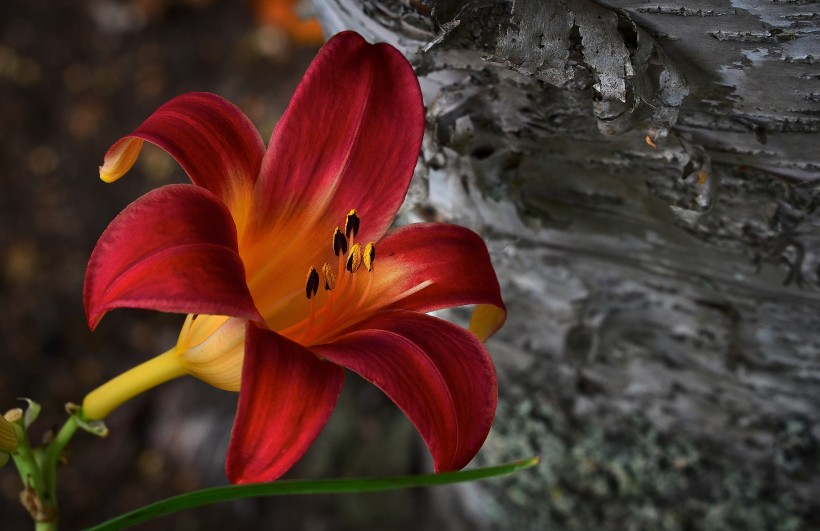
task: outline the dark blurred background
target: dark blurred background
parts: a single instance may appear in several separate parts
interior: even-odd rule
[[[3,2],[0,6],[0,216],[0,283],[0,408],[23,406],[16,397],[29,397],[43,404],[43,414],[30,433],[34,443],[64,421],[63,404],[78,401],[97,385],[173,345],[183,317],[125,310],[109,313],[93,335],[89,330],[83,313],[82,288],[85,266],[98,236],[123,207],[150,189],[172,182],[185,182],[184,172],[163,152],[147,145],[135,169],[119,182],[105,186],[96,172],[109,145],[132,130],[166,100],[186,91],[213,91],[238,104],[267,138],[318,47],[293,42],[281,27],[265,25],[257,3],[209,0],[85,0],[73,2]],[[79,432],[71,443],[68,464],[60,470],[59,502],[64,530],[89,526],[161,498],[205,486],[226,484],[223,461],[237,397],[184,377],[125,405],[108,419],[110,434],[105,441]],[[409,492],[372,495],[254,500],[185,512],[141,527],[172,529],[323,529],[412,528],[446,518],[429,508],[427,493]],[[375,390],[350,375],[337,412],[309,455],[288,475],[303,478],[336,475],[387,474],[431,470],[422,447],[410,424]],[[30,529],[31,521],[17,500],[22,486],[11,464],[0,472],[0,519],[3,529]],[[448,518],[458,517],[458,509],[452,506]]]

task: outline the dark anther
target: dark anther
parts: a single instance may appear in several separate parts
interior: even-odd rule
[[[333,238],[333,247],[335,255],[338,256],[347,252],[347,240],[345,236],[338,227],[337,227],[334,233]]]
[[[360,224],[360,219],[356,210],[352,209],[348,214],[346,218],[345,225],[345,235],[348,237],[357,235],[359,230]]]
[[[318,290],[320,278],[316,268],[311,266],[308,273],[306,283],[306,297],[310,299],[315,296]]]

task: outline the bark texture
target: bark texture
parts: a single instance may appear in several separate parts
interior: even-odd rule
[[[820,18],[815,1],[692,0],[648,2],[629,0],[420,1],[330,0],[316,4],[327,33],[353,28],[372,41],[389,41],[404,51],[419,73],[428,108],[428,132],[405,214],[406,219],[441,219],[468,225],[487,238],[510,312],[508,324],[489,345],[499,368],[500,403],[494,430],[479,458],[483,463],[540,454],[544,463],[534,472],[463,489],[460,499],[476,527],[538,529],[804,529],[819,525],[820,349],[820,82]]]

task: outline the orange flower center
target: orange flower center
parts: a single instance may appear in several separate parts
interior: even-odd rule
[[[356,210],[352,208],[346,217],[344,231],[337,227],[333,234],[331,242],[337,265],[325,261],[320,270],[313,266],[309,267],[305,284],[305,295],[309,302],[309,310],[305,318],[277,332],[295,341],[304,344],[316,344],[330,339],[334,332],[343,329],[362,317],[362,311],[366,306],[373,282],[375,254],[375,244],[371,242],[362,249],[361,244],[354,241],[359,231],[360,219]],[[366,281],[361,280],[362,273],[368,277]]]

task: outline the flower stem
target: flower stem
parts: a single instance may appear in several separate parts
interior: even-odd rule
[[[76,432],[78,428],[78,423],[75,415],[71,415],[66,421],[54,438],[45,449],[45,458],[42,470],[45,490],[45,494],[56,509],[57,504],[57,470],[63,451],[70,440]]]
[[[24,488],[20,498],[23,505],[35,522],[35,530],[57,530],[58,514],[56,502],[56,489],[52,495],[47,489],[47,484],[44,478],[43,470],[42,452],[40,448],[32,449],[22,422],[16,422],[15,429],[18,442],[18,446],[11,455],[20,475]]]
[[[183,364],[175,346],[166,352],[147,361],[114,378],[91,392],[85,397],[82,407],[83,416],[92,420],[99,420],[105,418],[115,409],[130,399],[160,384],[187,374],[187,371]]]

